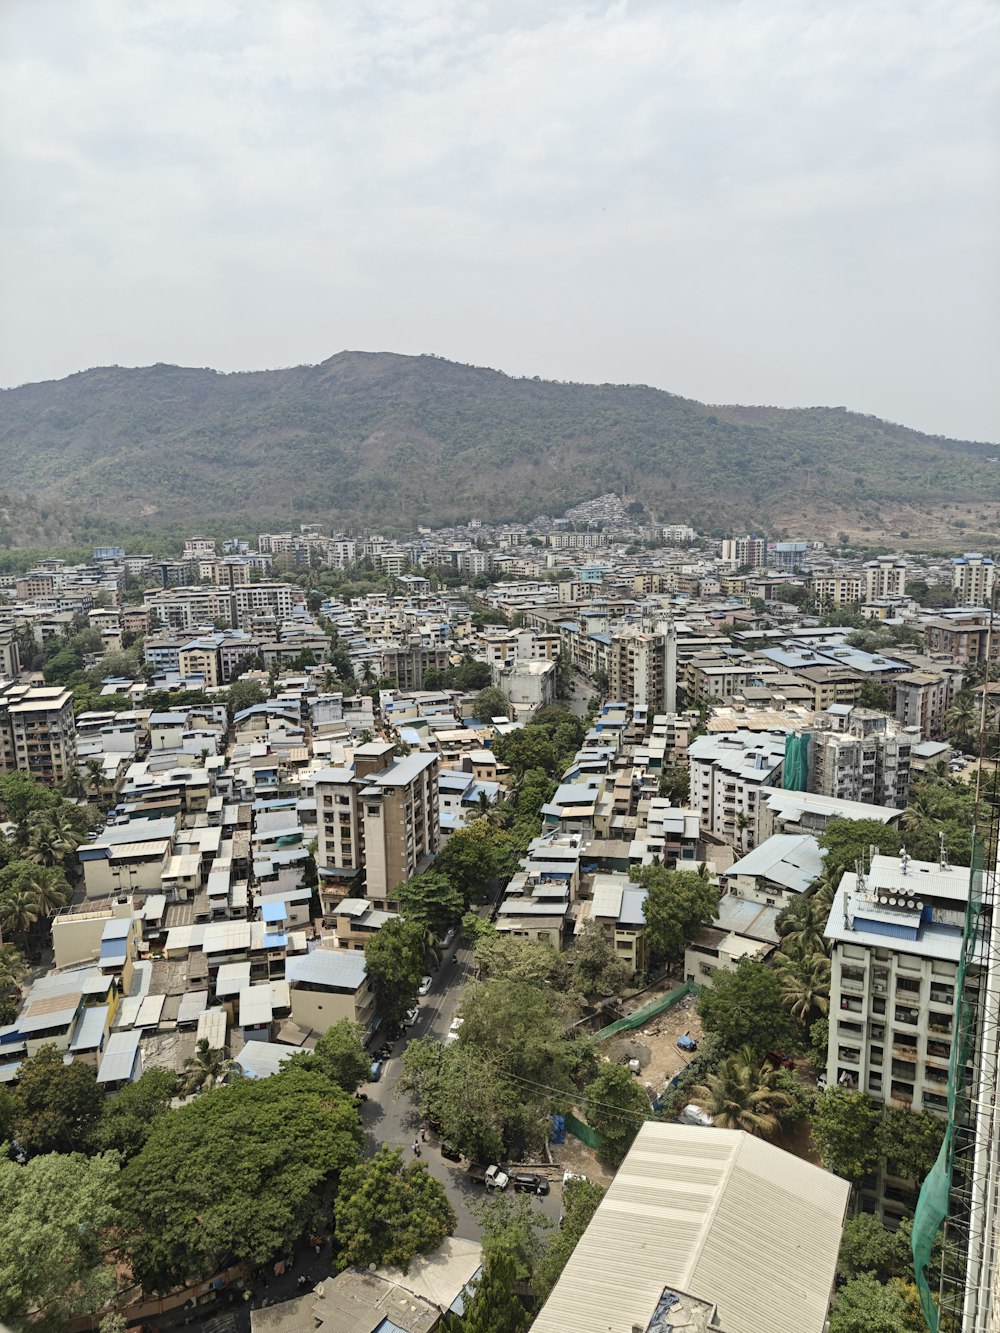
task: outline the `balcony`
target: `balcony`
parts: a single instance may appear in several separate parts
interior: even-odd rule
[[[898,1024],[903,1024],[911,1026],[917,1026],[919,1022],[920,1016],[918,1009],[905,1008],[897,1006],[894,1013],[894,1021]]]

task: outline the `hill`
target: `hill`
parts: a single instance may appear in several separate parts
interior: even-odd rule
[[[60,503],[127,524],[217,523],[236,519],[285,524],[308,520],[401,529],[480,516],[501,520],[555,512],[610,489],[642,502],[660,519],[690,521],[702,530],[722,532],[737,524],[800,531],[807,522],[823,531],[878,531],[904,521],[917,528],[933,507],[977,508],[986,522],[1000,499],[1000,468],[990,461],[999,447],[934,437],[839,408],[788,409],[706,405],[642,385],[592,385],[523,379],[434,357],[343,352],[315,366],[234,374],[165,365],[136,369],[105,367],[0,392],[0,487],[30,492],[41,503]]]

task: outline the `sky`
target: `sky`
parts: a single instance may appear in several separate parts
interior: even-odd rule
[[[2,0],[0,17],[0,385],[55,378],[96,365],[167,362],[237,371],[318,362],[343,349],[426,353],[548,379],[652,384],[705,402],[846,406],[935,433],[1000,442],[1000,5],[988,0],[393,0]]]

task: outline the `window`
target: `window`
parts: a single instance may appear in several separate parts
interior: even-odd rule
[[[380,814],[380,807],[377,805],[370,805],[366,806],[366,814],[377,818]]]

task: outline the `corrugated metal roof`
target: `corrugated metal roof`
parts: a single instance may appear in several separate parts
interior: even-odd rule
[[[843,1180],[743,1132],[646,1122],[534,1325],[532,1333],[632,1333],[634,1326],[645,1328],[665,1287],[674,1287],[718,1305],[720,1325],[729,1333],[823,1333],[850,1186]]]
[[[363,982],[366,974],[363,951],[315,949],[304,957],[289,958],[286,965],[286,976],[290,984],[299,981],[330,987],[332,989],[356,991]]]
[[[226,1011],[222,1008],[211,1008],[203,1011],[199,1017],[197,1031],[197,1040],[207,1039],[210,1049],[222,1050],[225,1046],[228,1022]]]
[[[239,1022],[241,1027],[254,1026],[270,1023],[272,1018],[272,996],[269,983],[242,989],[239,994]]]
[[[135,1030],[120,1032],[113,1032],[110,1036],[98,1070],[97,1080],[99,1084],[130,1081],[141,1063],[137,1059],[141,1033]]]
[[[208,990],[203,990],[185,992],[181,997],[177,1017],[178,1024],[193,1023],[198,1020],[207,1007],[208,999]]]

